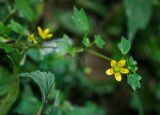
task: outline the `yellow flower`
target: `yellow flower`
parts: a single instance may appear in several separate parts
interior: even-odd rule
[[[29,34],[27,38],[29,42],[32,42],[33,44],[37,44],[37,41],[33,33],[32,33],[30,34]]]
[[[50,34],[49,33],[50,30],[47,28],[44,30],[42,30],[42,28],[38,26],[37,31],[38,29],[38,33],[41,38],[45,40],[45,39],[50,38],[54,35]]]
[[[122,79],[121,74],[125,74],[129,73],[129,71],[126,67],[125,69],[126,60],[123,59],[121,60],[117,63],[117,61],[115,60],[111,60],[111,68],[107,70],[106,69],[106,74],[109,75],[113,75],[114,73],[115,78],[117,81],[121,81]]]

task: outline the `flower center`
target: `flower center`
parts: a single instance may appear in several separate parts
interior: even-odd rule
[[[120,71],[120,68],[117,66],[114,67],[114,72],[117,73]]]

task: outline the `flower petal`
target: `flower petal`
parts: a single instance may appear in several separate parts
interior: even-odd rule
[[[126,63],[126,60],[123,59],[119,61],[118,64],[119,67],[123,67]]]
[[[109,68],[111,69],[106,70],[106,74],[109,75],[115,74],[114,73],[114,72],[113,68]]]
[[[53,35],[52,34],[48,34],[47,37],[47,38],[51,38]]]
[[[115,67],[117,64],[116,60],[111,60],[111,67]]]
[[[118,81],[121,81],[122,79],[121,75],[122,74],[118,73],[113,74],[115,75],[115,79]]]
[[[44,35],[47,35],[49,33],[49,29],[47,27],[44,31]]]
[[[38,30],[39,35],[40,35],[44,32],[42,32],[42,28],[38,26],[37,30]]]
[[[129,71],[127,68],[120,68],[120,73],[126,74],[130,72]]]

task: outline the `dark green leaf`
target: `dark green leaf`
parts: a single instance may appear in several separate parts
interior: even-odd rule
[[[106,10],[107,12],[107,7],[105,7],[105,3],[104,5],[101,1],[89,0],[80,0],[78,1],[79,3],[80,4],[88,9],[89,9],[98,14],[102,16],[105,16],[106,12],[107,14]]]
[[[2,43],[0,43],[0,49],[4,49],[6,53],[8,53],[14,51],[14,49],[6,44]]]
[[[96,115],[104,115],[105,113],[104,109],[99,108],[98,106],[93,103],[89,103],[89,102],[83,107],[73,106],[72,109],[71,109],[68,111],[66,111],[67,115],[76,115],[74,114],[79,115],[94,115],[96,112]]]
[[[129,74],[127,78],[127,81],[130,86],[131,84],[132,89],[135,90],[137,89],[135,88],[140,88],[141,87],[140,80],[141,80],[141,76],[138,74]]]
[[[139,114],[140,115],[144,115],[143,105],[142,104],[142,100],[141,100],[139,95],[135,93],[135,94],[132,95],[131,101],[131,105],[134,109],[138,110]]]
[[[3,23],[1,21],[0,24],[0,31],[1,29],[0,34],[3,34],[5,31],[4,32],[5,28],[5,27]]]
[[[34,96],[30,88],[25,86],[24,92],[22,92],[22,96],[19,104],[18,105],[15,110],[18,114],[25,115],[34,115],[34,113],[36,113],[39,109],[41,105],[40,101],[35,97]],[[30,106],[33,105],[35,106]]]
[[[100,35],[95,35],[94,37],[94,41],[97,47],[102,48],[105,46],[105,42],[101,37]]]
[[[23,27],[17,22],[13,21],[12,20],[8,26],[9,27],[11,31],[13,31],[21,35],[23,35],[25,32],[24,27]]]
[[[65,10],[67,11],[60,11],[55,14],[57,16],[55,16],[61,25],[61,26],[67,30],[76,34],[81,35],[82,33],[76,30],[78,29],[75,29],[75,24],[72,20],[71,22],[72,18],[70,17],[72,17],[72,13],[73,12],[69,11]]]
[[[19,91],[19,82],[18,78],[16,78],[15,74],[9,72],[6,68],[0,67],[0,114],[2,115],[6,115],[10,108],[12,106],[16,99],[18,95]]]
[[[15,7],[18,11],[20,17],[27,19],[28,21],[32,21],[35,20],[35,14],[32,8],[30,2],[29,4],[29,0],[15,0]]]
[[[153,0],[146,0],[148,1],[144,0],[125,0],[126,15],[128,19],[128,28],[129,32],[128,33],[128,37],[131,39],[133,39],[134,36],[139,29],[141,29],[145,28],[148,23],[151,16],[153,3]]]
[[[128,40],[124,37],[122,35],[121,41],[118,45],[119,50],[121,51],[123,55],[125,55],[129,52],[131,48],[131,44],[130,40]]]

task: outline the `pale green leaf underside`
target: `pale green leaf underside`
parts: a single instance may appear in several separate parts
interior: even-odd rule
[[[47,97],[52,90],[54,90],[54,84],[55,86],[54,79],[54,74],[53,74],[49,72],[48,73],[46,72],[42,72],[38,70],[30,73],[24,73],[20,74],[20,76],[25,77],[29,77],[39,86],[42,96],[42,100],[45,101]]]

